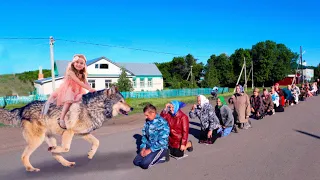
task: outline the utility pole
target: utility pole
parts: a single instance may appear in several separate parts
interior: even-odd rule
[[[301,74],[302,80],[302,84],[304,84],[304,80],[303,69],[303,64],[302,51],[302,46],[300,46],[300,55],[301,69]]]
[[[246,69],[246,61],[244,56],[244,65],[245,77],[245,81],[246,82],[247,82]],[[247,90],[247,85],[245,82],[245,90],[246,92]]]
[[[254,84],[253,75],[253,59],[251,63],[252,73],[252,90],[254,88]]]
[[[194,66],[190,66],[191,68],[189,75],[188,73],[187,82],[190,76],[191,78],[191,82],[193,86],[192,72],[192,67]]]
[[[51,66],[52,82],[52,92],[56,91],[55,90],[55,79],[54,64],[54,51],[53,53],[54,40],[52,36],[50,36],[49,45],[50,43],[50,52]]]

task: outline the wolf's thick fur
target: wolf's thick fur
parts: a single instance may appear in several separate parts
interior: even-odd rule
[[[72,139],[74,135],[78,135],[93,145],[88,154],[88,158],[92,159],[99,145],[99,140],[89,133],[101,127],[104,121],[111,118],[119,113],[125,114],[133,109],[128,104],[127,105],[115,86],[109,89],[83,95],[82,101],[71,105],[65,119],[67,128],[66,130],[60,127],[57,120],[60,116],[62,108],[52,105],[45,116],[40,115],[45,101],[34,101],[21,108],[18,108],[10,111],[2,109],[0,109],[0,115],[1,119],[4,124],[21,125],[23,129],[23,136],[28,144],[21,157],[22,162],[27,171],[39,171],[41,170],[32,166],[29,160],[31,154],[45,141],[49,146],[48,150],[52,153],[53,157],[64,166],[71,167],[75,165],[75,162],[70,162],[63,158],[61,154],[69,151]],[[62,145],[57,147],[56,139],[52,136],[55,135],[62,135]]]

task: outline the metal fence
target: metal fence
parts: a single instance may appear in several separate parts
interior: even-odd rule
[[[149,92],[151,91],[133,92],[121,92],[125,99],[126,98],[166,98],[170,97],[189,96],[193,96],[201,94],[205,95],[210,94],[212,89],[210,88],[198,88],[196,89],[175,89],[169,90],[155,91]],[[218,94],[229,92],[229,88],[227,87],[222,87],[218,88]]]
[[[5,102],[5,100],[8,105],[17,104],[26,104],[36,100],[47,100],[48,96],[44,95],[30,95],[28,96],[14,96],[0,97],[0,106],[4,106]]]
[[[201,94],[205,95],[210,94],[212,89],[210,88],[198,88],[196,89],[176,89],[157,91],[151,91],[131,92],[121,92],[121,93],[124,97],[125,98],[141,98],[139,99],[146,98],[166,98],[170,97],[189,96],[193,96]],[[30,95],[28,96],[24,96],[18,97],[14,96],[0,97],[0,106],[2,106],[5,104],[5,100],[8,105],[17,104],[26,104],[31,102],[35,100],[47,100],[48,96],[46,95]],[[221,94],[229,92],[229,88],[227,87],[219,87],[218,90],[218,94]]]

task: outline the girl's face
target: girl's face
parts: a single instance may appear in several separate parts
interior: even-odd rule
[[[85,61],[82,59],[80,58],[73,63],[73,64],[75,68],[75,69],[79,71],[84,69],[85,65]]]
[[[268,96],[268,94],[269,94],[267,90],[265,91],[263,91],[264,96]]]
[[[253,94],[256,98],[259,94],[257,91],[254,91]]]

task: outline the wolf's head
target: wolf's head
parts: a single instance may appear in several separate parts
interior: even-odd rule
[[[107,97],[107,99],[106,103],[111,103],[112,105],[112,116],[115,116],[119,114],[128,115],[128,111],[129,112],[133,110],[133,108],[125,102],[125,100],[118,90],[119,89],[115,86],[110,87],[112,88],[106,89],[105,88],[104,93]],[[108,107],[107,104],[106,107]]]

